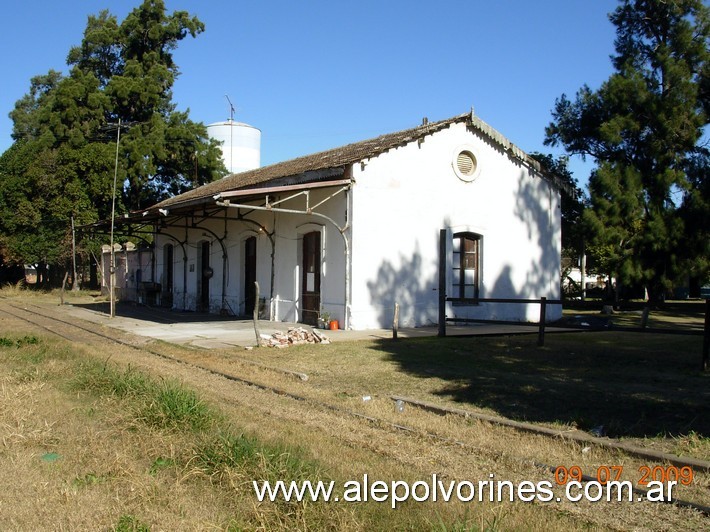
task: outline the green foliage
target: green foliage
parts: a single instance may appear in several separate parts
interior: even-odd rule
[[[586,226],[591,228],[592,248],[609,253],[603,258],[622,283],[640,282],[645,284],[653,297],[659,297],[677,276],[684,273],[707,275],[708,225],[698,226],[696,222],[708,219],[708,188],[703,183],[708,173],[708,151],[702,142],[704,128],[709,124],[710,96],[710,10],[699,0],[668,2],[661,0],[623,0],[610,19],[617,29],[616,54],[612,59],[615,71],[596,92],[584,85],[572,102],[563,94],[556,102],[552,122],[547,129],[547,144],[564,146],[568,153],[594,157],[600,166],[590,178],[590,209],[583,215]],[[691,249],[687,246],[690,241],[697,245]]]
[[[172,86],[179,73],[172,54],[181,40],[188,36],[195,37],[205,29],[203,23],[182,10],[167,15],[163,0],[146,0],[120,23],[108,11],[89,17],[81,45],[70,49],[67,60],[71,71],[65,76],[55,70],[31,79],[29,93],[19,100],[12,112],[14,145],[0,157],[0,249],[6,261],[61,265],[68,259],[71,219],[79,226],[110,218],[119,120],[123,125],[118,146],[118,180],[117,213],[144,208],[169,196],[216,179],[225,172],[217,143],[208,139],[205,125],[189,120],[188,112],[178,112],[172,102]]]
[[[33,335],[25,335],[21,336],[8,336],[0,337],[0,353],[4,359],[12,362],[21,366],[31,365],[32,366],[39,366],[50,360],[63,360],[72,358],[73,354],[69,351],[60,347],[58,348]],[[36,368],[27,374],[28,376],[36,373]]]
[[[174,381],[166,381],[151,390],[150,399],[141,410],[141,417],[144,422],[151,426],[177,429],[182,428],[193,431],[200,431],[208,428],[213,421],[215,415],[205,402],[193,391]]]
[[[38,338],[34,336],[26,335],[20,338],[9,338],[4,336],[0,338],[0,347],[14,348],[19,349],[29,345],[36,345],[40,343]]]
[[[151,528],[149,525],[143,522],[133,515],[123,514],[120,517],[114,529],[117,532],[150,532]]]
[[[145,374],[141,373],[130,367],[123,371],[119,371],[114,367],[94,361],[88,361],[78,366],[73,384],[74,388],[90,392],[98,396],[105,395],[112,395],[120,398],[146,396],[150,388],[150,383]]]
[[[253,471],[257,473],[256,478],[272,481],[283,480],[302,480],[318,478],[322,475],[318,464],[302,457],[300,451],[283,446],[271,444],[266,444],[252,437],[228,430],[224,432],[212,434],[195,447],[195,464],[210,475],[219,475],[230,469]]]
[[[224,433],[226,434],[217,434],[213,437],[202,442],[196,449],[196,459],[199,466],[210,474],[219,473],[228,468],[244,467],[246,463],[254,466],[258,461],[261,445],[257,440],[243,434]]]
[[[161,456],[155,459],[151,465],[149,472],[152,475],[156,475],[159,471],[175,466],[176,462],[173,458],[166,458]]]
[[[73,385],[77,389],[87,391],[99,396],[110,395],[123,399],[131,399],[137,406],[135,416],[144,424],[158,428],[179,429],[198,431],[208,428],[216,420],[216,415],[195,392],[172,380],[158,382],[147,375],[130,367],[123,371],[113,366],[91,361],[82,364],[76,374]]]

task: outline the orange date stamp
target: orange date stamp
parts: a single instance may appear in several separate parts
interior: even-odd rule
[[[588,476],[584,475],[580,466],[574,465],[569,467],[559,466],[554,471],[555,482],[559,485],[564,485],[572,481],[580,482],[585,481],[595,481],[602,485],[610,481],[616,482],[621,481],[625,466],[617,465],[608,466],[604,465],[597,467],[595,475]],[[655,466],[643,465],[638,468],[639,475],[638,486],[648,486],[649,482],[659,482],[665,484],[671,482],[685,486],[689,486],[693,481],[694,476],[692,467],[688,466],[677,467],[672,465],[668,466]]]

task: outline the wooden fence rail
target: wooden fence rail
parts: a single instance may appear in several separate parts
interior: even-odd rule
[[[503,320],[499,320],[468,318],[446,317],[445,310],[445,303],[448,301],[455,301],[455,299],[445,297],[440,297],[439,318],[439,329],[438,336],[446,336],[446,322],[475,323],[486,323],[505,324],[527,326],[536,326],[538,329],[538,346],[543,346],[544,342],[546,322],[546,312],[547,306],[552,304],[561,305],[564,301],[556,299],[547,299],[545,296],[538,299],[520,299],[498,298],[480,298],[476,300],[476,304],[485,303],[529,304],[540,304],[540,310],[539,319],[537,323],[527,322],[519,322]]]

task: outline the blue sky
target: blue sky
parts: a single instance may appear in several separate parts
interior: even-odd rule
[[[617,0],[467,0],[406,1],[394,0],[308,1],[240,0],[165,0],[168,11],[185,10],[201,19],[207,28],[199,37],[183,39],[173,57],[182,72],[174,87],[174,101],[180,110],[190,109],[190,118],[207,124],[229,118],[228,94],[236,109],[235,120],[247,123],[262,130],[262,166],[418,125],[424,116],[433,122],[475,109],[475,113],[527,152],[562,153],[543,145],[545,126],[549,123],[555,99],[565,92],[571,96],[585,83],[595,89],[611,74],[614,29],[607,16],[618,4]],[[28,92],[30,78],[53,69],[67,72],[66,57],[71,46],[80,44],[88,15],[107,9],[121,20],[140,0],[40,0],[10,3],[4,0],[5,23],[0,36],[0,71],[4,72],[0,94],[0,152],[11,146],[12,123],[8,116],[16,101]],[[569,166],[584,184],[592,166],[573,159]]]

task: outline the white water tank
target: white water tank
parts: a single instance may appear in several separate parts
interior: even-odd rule
[[[257,128],[244,123],[229,120],[222,122],[218,122],[207,125],[207,130],[209,137],[222,142],[221,146],[224,164],[230,174],[258,168],[260,164],[260,147],[261,131]]]

